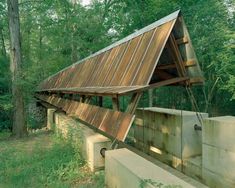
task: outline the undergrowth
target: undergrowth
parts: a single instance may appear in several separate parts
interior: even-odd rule
[[[37,135],[32,135],[27,138],[19,140],[3,139],[5,140],[0,141],[0,188],[16,188],[35,187],[33,188],[42,187],[62,188],[71,187],[104,187],[104,176],[102,172],[98,174],[92,174],[87,167],[85,161],[81,158],[80,151],[75,147],[71,143],[54,136],[53,134],[41,134]]]

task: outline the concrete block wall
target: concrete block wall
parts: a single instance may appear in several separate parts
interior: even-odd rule
[[[235,116],[223,116],[219,117],[208,118],[204,120],[204,124],[202,132],[202,150],[203,148],[202,157],[202,177],[204,182],[211,187],[216,188],[224,188],[222,187],[231,188],[235,188]]]
[[[201,155],[202,151],[201,131],[194,131],[194,125],[196,124],[200,125],[196,112],[178,110],[161,108],[151,107],[152,108],[138,109],[136,112],[135,131],[134,135],[136,142],[135,147],[169,165],[181,171],[182,169],[182,160]],[[207,118],[209,114],[201,113],[203,118]]]

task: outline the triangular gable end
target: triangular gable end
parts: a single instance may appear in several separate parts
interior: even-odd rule
[[[177,17],[175,21],[163,44],[161,53],[159,55],[151,74],[151,78],[148,83],[150,85],[158,83],[163,81],[172,80],[172,83],[169,81],[169,85],[172,84],[177,84],[177,78],[186,78],[184,79],[178,79],[179,82],[183,81],[190,85],[196,84],[200,84],[204,83],[203,75],[201,70],[195,53],[192,45],[188,31],[180,11],[178,11]]]

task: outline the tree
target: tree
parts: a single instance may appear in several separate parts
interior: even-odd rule
[[[24,103],[22,91],[22,86],[20,82],[21,74],[22,59],[21,54],[20,33],[20,26],[19,15],[18,0],[7,0],[8,10],[9,25],[10,37],[10,68],[12,76],[12,92],[13,114],[13,135],[17,137],[21,137],[27,134],[26,124],[25,120],[25,116]]]

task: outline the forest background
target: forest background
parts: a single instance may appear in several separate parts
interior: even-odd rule
[[[180,9],[187,25],[196,54],[205,77],[205,85],[201,86],[194,86],[193,91],[200,111],[207,112],[212,116],[225,115],[235,115],[235,0],[166,0],[93,0],[89,5],[85,6],[78,0],[19,0],[19,6],[21,35],[22,57],[22,73],[17,82],[23,89],[22,93],[24,97],[27,121],[28,125],[37,127],[37,118],[31,115],[30,106],[35,103],[34,92],[38,84],[43,80],[52,74],[93,53],[147,25],[179,9]],[[0,0],[0,115],[0,131],[6,129],[11,129],[12,125],[12,114],[13,108],[11,91],[10,54],[10,42],[8,22],[7,5],[6,0]],[[151,103],[155,106],[191,110],[195,110],[191,104],[185,88],[175,87],[174,88],[164,87],[153,91]],[[149,94],[145,93],[140,102],[139,106],[147,106],[149,102]]]

